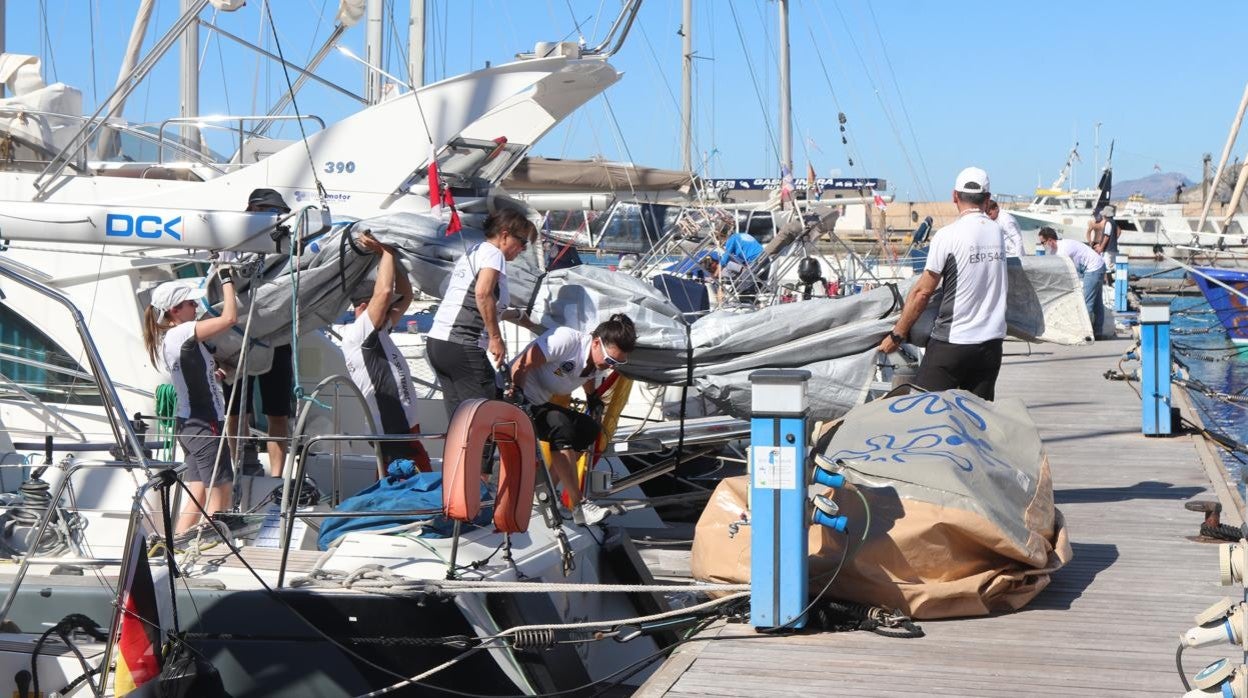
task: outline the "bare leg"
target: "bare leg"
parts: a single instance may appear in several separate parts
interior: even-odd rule
[[[579,452],[568,449],[552,452],[551,469],[555,480],[555,484],[562,487],[567,494],[571,506],[574,510],[580,503],[582,499],[576,471],[576,460]]]
[[[225,434],[227,438],[227,445],[230,451],[232,458],[232,462],[241,463],[243,447],[243,438],[246,427],[244,423],[240,424],[239,416],[235,415],[227,415],[226,422]]]
[[[182,512],[176,524],[174,534],[180,534],[193,527],[198,521],[201,515],[195,502],[203,502],[205,494],[205,486],[201,481],[186,482],[187,487],[183,494],[187,499],[183,505]]]
[[[228,509],[231,505],[233,489],[233,485],[232,481],[228,480],[211,488],[205,509],[209,515]]]
[[[268,433],[272,440],[267,443],[267,449],[269,457],[269,474],[274,477],[281,477],[288,450],[288,444],[286,440],[289,436],[289,418],[285,416],[276,416],[266,415],[268,426]]]

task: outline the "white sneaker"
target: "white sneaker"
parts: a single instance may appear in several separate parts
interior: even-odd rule
[[[593,525],[598,523],[611,514],[610,510],[600,506],[589,500],[583,500],[579,506],[573,510],[572,515],[573,521],[580,525]]]

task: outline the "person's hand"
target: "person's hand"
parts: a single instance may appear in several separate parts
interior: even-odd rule
[[[371,231],[365,231],[356,240],[362,248],[374,254],[383,254],[388,248],[377,240],[371,233]]]
[[[895,340],[891,334],[885,336],[878,346],[878,350],[886,354],[890,354],[896,351],[900,348],[900,343]]]
[[[493,358],[495,363],[500,366],[504,364],[505,360],[505,346],[500,335],[496,335],[489,338],[487,349],[488,355]]]
[[[586,402],[588,411],[590,415],[596,418],[601,414],[605,407],[604,403],[600,396],[595,392],[591,392],[587,397]]]

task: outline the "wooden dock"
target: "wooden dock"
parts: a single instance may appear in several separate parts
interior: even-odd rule
[[[1212,450],[1198,437],[1146,438],[1140,434],[1140,401],[1127,383],[1102,378],[1130,343],[1124,339],[1071,348],[1009,342],[997,394],[1022,397],[1041,431],[1052,467],[1056,501],[1067,520],[1075,558],[1029,606],[1018,612],[970,619],[919,622],[927,637],[897,640],[865,632],[803,634],[757,639],[752,627],[720,624],[703,633],[720,639],[682,644],[635,696],[802,696],[815,695],[886,696],[943,695],[972,696],[1181,695],[1183,690],[1174,665],[1178,636],[1193,624],[1193,616],[1224,595],[1238,599],[1240,589],[1219,587],[1217,546],[1195,540],[1202,515],[1184,510],[1185,501],[1195,498],[1223,500],[1225,523],[1239,524],[1240,507]],[[1189,677],[1214,658],[1240,656],[1234,647],[1227,645],[1185,652],[1184,662]]]

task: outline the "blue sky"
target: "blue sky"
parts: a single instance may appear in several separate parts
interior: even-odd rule
[[[1158,167],[1199,179],[1201,153],[1219,154],[1248,76],[1239,48],[1248,18],[1248,2],[1101,2],[987,3],[972,9],[943,2],[790,0],[795,158],[799,176],[810,161],[817,173],[885,177],[899,199],[947,199],[955,171],[970,163],[987,168],[996,192],[1024,195],[1053,179],[1076,139],[1082,159],[1074,176],[1081,187],[1094,185],[1094,125],[1099,121],[1102,162],[1113,138],[1116,179],[1145,176]],[[776,176],[778,4],[772,0],[694,0],[696,158],[712,177]],[[626,74],[623,80],[547,136],[534,151],[552,157],[604,157],[672,168],[680,164],[680,0],[646,0],[634,31],[612,63]],[[595,45],[615,16],[619,0],[428,0],[427,81],[508,60],[540,40],[584,38]],[[45,75],[81,88],[89,110],[107,95],[115,80],[139,0],[9,0],[6,37],[7,51],[44,56]],[[285,86],[281,70],[203,32],[202,113],[261,113]],[[301,62],[328,36],[338,0],[274,0],[273,9],[286,57]],[[126,117],[155,121],[177,114],[177,48],[131,98]],[[263,0],[250,0],[244,10],[215,19],[222,27],[273,48],[271,34],[261,24]],[[355,109],[354,103],[317,85],[300,93],[300,108],[335,121]],[[399,20],[387,32],[387,71],[404,76],[407,1],[386,0]],[[364,68],[333,54],[319,73],[361,93]],[[176,19],[178,1],[161,0],[149,31],[147,47]],[[362,56],[363,23],[349,31],[342,42]],[[849,145],[841,145],[837,111],[846,113]]]

